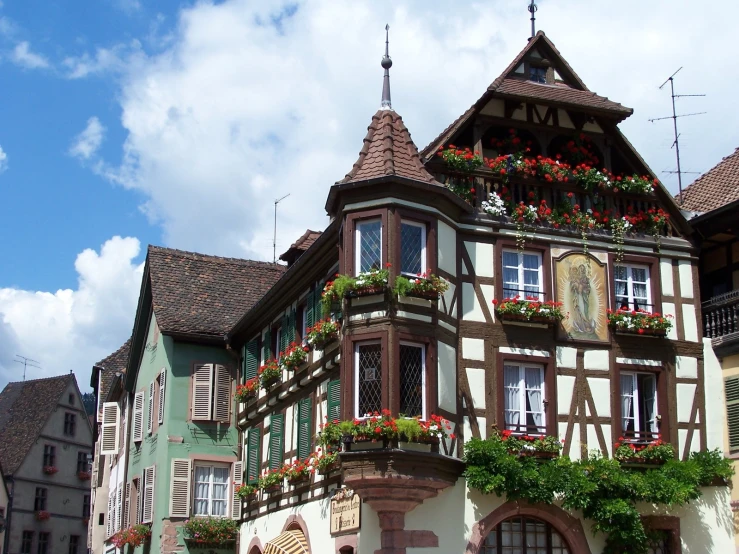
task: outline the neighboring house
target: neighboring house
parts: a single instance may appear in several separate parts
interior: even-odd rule
[[[238,355],[228,348],[227,333],[244,313],[255,304],[284,272],[284,265],[211,256],[149,246],[124,382],[129,410],[121,412],[119,403],[102,403],[101,454],[116,453],[122,448],[118,430],[125,427],[126,468],[124,481],[116,480],[116,494],[110,496],[107,539],[118,529],[138,523],[151,524],[152,535],[150,552],[187,552],[181,525],[188,517],[205,514],[229,517],[238,512],[233,501],[233,483],[240,471],[238,434],[234,422],[232,400],[237,372]],[[181,482],[201,484],[198,490],[204,494],[197,502],[178,493]]]
[[[393,449],[341,453],[341,471],[259,494],[244,505],[239,551],[243,554],[290,552],[403,554],[407,552],[533,552],[514,545],[535,544],[537,554],[600,553],[605,537],[593,533],[591,520],[553,505],[529,505],[469,490],[461,476],[464,441],[487,437],[496,429],[531,435],[554,435],[564,442],[563,454],[577,460],[594,449],[609,458],[618,440],[646,445],[661,436],[685,460],[691,452],[722,447],[721,369],[702,339],[697,266],[691,230],[671,196],[660,186],[645,194],[614,193],[615,182],[592,194],[573,184],[513,174],[512,166],[480,167],[465,175],[450,169],[436,153],[452,144],[493,159],[519,144],[528,157],[543,156],[575,162],[583,157],[617,175],[655,177],[617,127],[633,111],[589,90],[542,32],[534,37],[474,105],[419,154],[400,116],[390,106],[387,56],[383,108],[373,116],[358,159],[347,176],[328,190],[326,209],[332,221],[303,253],[297,243],[282,257],[291,264],[282,279],[249,310],[229,334],[229,348],[240,353],[241,381],[255,377],[260,365],[305,336],[306,328],[322,316],[342,321],[340,338],[310,353],[309,363],[298,371],[283,371],[282,381],[237,410],[246,482],[253,483],[266,471],[308,456],[315,448],[314,436],[326,418],[349,420],[380,410],[426,418],[435,413],[450,421],[456,436],[442,444],[440,455]],[[734,544],[726,487],[706,487],[702,499],[672,510],[644,510],[649,528],[665,531],[651,552],[727,552]],[[509,217],[490,216],[479,207],[494,192],[515,202],[546,201],[548,206],[583,207],[593,217],[619,217],[627,213],[669,214],[669,224],[654,233],[625,233],[623,259],[617,262],[619,243],[608,233],[582,232],[558,223],[519,225]],[[378,294],[348,298],[324,314],[319,304],[325,284],[338,273],[350,276],[387,266],[391,287],[398,276],[431,272],[449,281],[449,290],[437,301]],[[570,317],[560,327],[500,320],[492,303],[516,295],[563,302]],[[607,310],[622,307],[658,312],[672,317],[673,326],[665,338],[615,333],[608,327]],[[363,499],[357,530],[332,532],[331,494],[343,484]],[[204,433],[203,427],[187,422],[189,435],[168,429],[167,451]],[[149,391],[164,360],[143,370],[133,390]],[[180,493],[192,498],[201,481],[184,480]],[[185,465],[198,462],[192,451],[177,455]],[[191,369],[184,362],[175,373],[184,380]],[[154,463],[143,456],[135,475]],[[218,363],[217,350],[199,360]],[[177,419],[191,419],[184,402]]]
[[[10,496],[6,481],[5,480],[2,465],[0,463],[0,554],[6,551],[5,540],[8,521]]]
[[[700,246],[700,296],[702,303],[703,331],[705,336],[711,339],[714,351],[721,365],[725,388],[727,428],[724,437],[724,449],[729,457],[739,459],[739,226],[737,219],[739,211],[739,148],[685,189],[681,207],[694,215],[690,220]],[[732,505],[735,527],[739,527],[739,483],[735,477],[732,493]]]
[[[75,377],[71,374],[50,378],[9,383],[0,394],[0,462],[12,495],[12,506],[7,516],[9,520],[7,554],[82,554],[87,551],[86,540],[90,506],[89,459],[93,446],[92,433]]]
[[[103,410],[104,405],[109,406],[108,411],[116,411],[121,414],[120,421],[124,421],[127,407],[127,395],[123,392],[122,385],[130,350],[130,339],[116,351],[93,366],[90,383],[95,395],[94,456],[92,464],[91,497],[92,514],[88,532],[88,548],[95,553],[103,552],[105,539],[110,535],[110,526],[118,524],[119,529],[121,524],[114,518],[109,517],[110,503],[118,490],[123,490],[126,463],[125,434],[125,425],[118,425],[119,448],[117,452],[106,456],[100,453],[103,447],[101,431],[104,417]],[[117,408],[111,408],[111,404],[116,404]]]

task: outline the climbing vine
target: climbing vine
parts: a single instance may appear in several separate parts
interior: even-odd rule
[[[700,487],[712,484],[719,480],[726,483],[734,473],[729,461],[718,451],[692,453],[688,461],[671,460],[659,467],[641,471],[624,467],[616,460],[593,456],[575,462],[566,457],[544,460],[511,451],[499,434],[486,440],[473,439],[465,444],[466,479],[469,487],[485,494],[505,495],[508,500],[525,500],[531,503],[553,504],[556,499],[564,509],[581,511],[586,518],[593,521],[593,531],[607,534],[604,554],[643,554],[647,552],[649,538],[636,507],[637,502],[671,506],[682,505],[701,496]]]

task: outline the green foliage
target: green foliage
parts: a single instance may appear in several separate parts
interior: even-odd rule
[[[420,437],[423,432],[421,425],[417,419],[411,418],[408,419],[400,418],[396,420],[398,435],[412,442],[416,441]]]
[[[424,273],[414,277],[407,277],[402,275],[398,275],[395,280],[393,291],[395,295],[406,296],[413,294],[422,294],[437,295],[442,294],[448,290],[449,284],[447,281],[433,274],[428,273]]]
[[[586,518],[593,521],[593,531],[607,534],[605,554],[646,554],[649,540],[636,507],[638,502],[676,507],[701,496],[700,487],[709,485],[719,479],[726,481],[733,475],[732,464],[718,451],[693,453],[688,461],[671,459],[661,467],[639,471],[624,467],[616,460],[593,456],[577,461],[562,457],[547,461],[519,455],[511,451],[499,435],[486,440],[473,439],[465,444],[466,479],[469,487],[485,494],[505,495],[508,500],[526,500],[532,503],[552,504],[556,498],[565,509],[581,511]]]
[[[221,517],[197,517],[185,521],[184,527],[184,531],[186,538],[196,540],[200,542],[214,544],[222,544],[228,541],[235,540],[238,533],[238,523],[233,519]]]

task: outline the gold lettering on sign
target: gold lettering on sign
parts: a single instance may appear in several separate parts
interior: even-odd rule
[[[337,494],[331,501],[330,528],[331,535],[359,530],[360,526],[361,500],[357,494]]]

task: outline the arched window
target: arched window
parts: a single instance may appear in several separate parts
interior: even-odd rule
[[[571,554],[571,551],[564,538],[548,523],[538,519],[527,517],[514,517],[501,522],[487,536],[480,550],[480,554]]]

